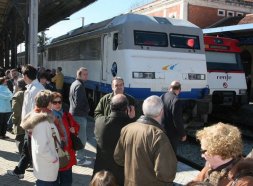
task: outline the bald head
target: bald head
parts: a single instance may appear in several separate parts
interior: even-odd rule
[[[169,90],[173,92],[178,95],[180,93],[181,89],[181,85],[179,81],[172,81],[170,85],[170,86]]]
[[[128,101],[125,95],[123,94],[118,94],[114,96],[113,97],[110,104],[111,107],[111,111],[126,111],[128,106]]]

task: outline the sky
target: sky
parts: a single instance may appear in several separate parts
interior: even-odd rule
[[[70,20],[64,20],[57,23],[49,28],[50,29],[46,31],[46,36],[50,38],[51,39],[65,34],[71,30],[82,26],[82,17],[84,17],[84,25],[90,24],[91,23],[95,23],[111,18],[120,14],[129,12],[132,9],[146,3],[152,1],[150,0],[98,0],[95,2],[75,13],[70,16]]]

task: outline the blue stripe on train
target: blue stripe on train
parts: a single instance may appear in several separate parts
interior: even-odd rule
[[[165,92],[159,92],[151,91],[151,89],[149,88],[131,88],[125,87],[125,91],[126,93],[131,95],[137,99],[139,100],[143,100],[149,96],[152,95],[157,95],[159,96]],[[207,88],[194,88],[190,90],[192,91],[188,91],[182,92],[180,93],[179,98],[188,99],[199,99],[203,98],[204,95],[208,95],[209,91]],[[111,85],[112,84],[101,83],[94,81],[89,80],[85,83],[85,87],[89,89],[96,90],[104,93],[108,93],[112,92]],[[75,79],[71,77],[65,77],[64,81],[67,83],[71,84]]]
[[[159,96],[163,94],[165,92],[159,92],[151,91],[150,88],[125,88],[125,92],[133,96],[138,99],[142,100],[146,98],[151,95],[157,95]],[[191,89],[191,91],[183,92],[180,93],[179,98],[188,99],[199,99],[203,98],[204,95],[208,95],[208,90],[204,89]]]

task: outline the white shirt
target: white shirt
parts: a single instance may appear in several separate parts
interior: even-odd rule
[[[36,79],[35,80],[31,82],[31,84],[26,85],[27,90],[25,91],[24,95],[24,99],[22,107],[22,113],[21,118],[23,119],[25,115],[32,111],[34,109],[35,105],[35,97],[39,91],[40,92],[41,90],[45,90],[44,86]]]

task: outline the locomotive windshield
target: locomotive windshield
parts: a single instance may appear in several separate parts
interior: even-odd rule
[[[171,47],[176,48],[187,48],[196,49],[200,49],[199,37],[198,36],[190,35],[174,34],[170,34],[170,43]]]
[[[134,39],[135,45],[146,46],[164,47],[168,47],[168,38],[166,33],[155,32],[141,31],[135,30],[134,33]]]
[[[212,52],[206,51],[206,55],[207,67],[208,70],[243,70],[243,68],[240,62],[240,59],[239,54],[235,53],[230,53]]]

